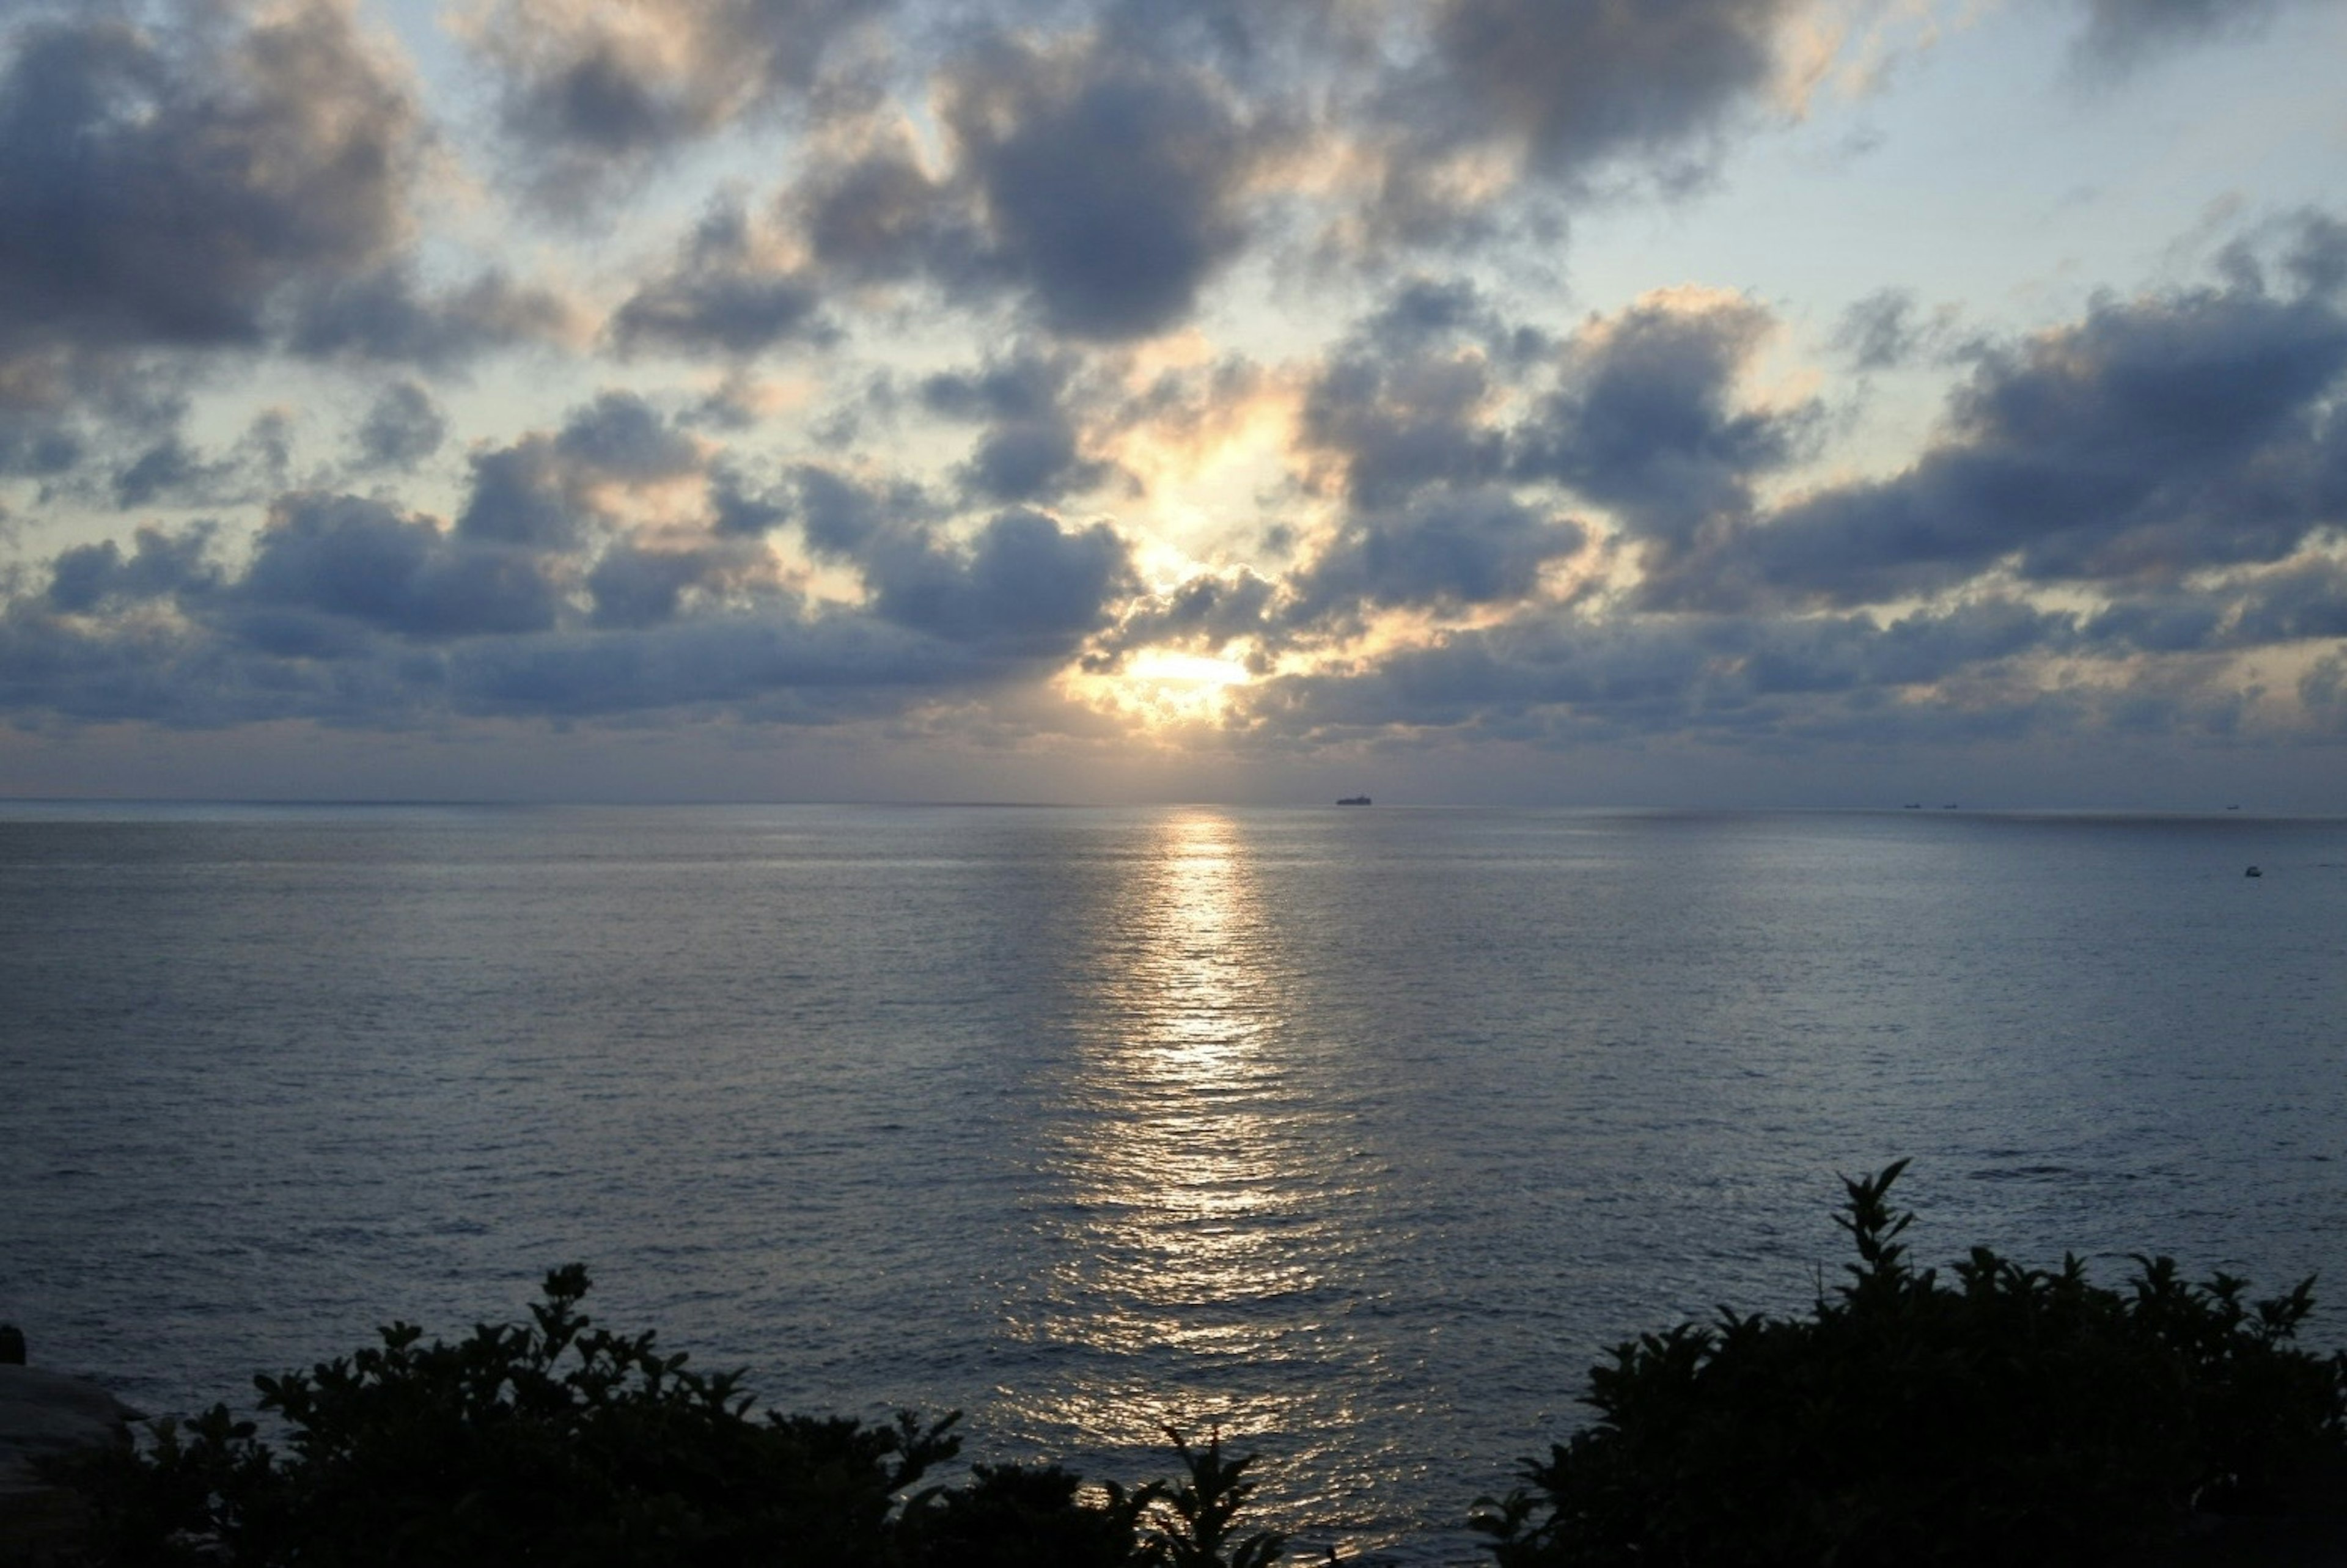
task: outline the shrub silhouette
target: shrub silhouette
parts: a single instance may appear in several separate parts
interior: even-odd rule
[[[2092,1286],[2074,1256],[2055,1272],[2023,1268],[1982,1246],[1953,1266],[1952,1283],[1912,1266],[1899,1238],[1914,1218],[1885,1203],[1906,1162],[1851,1182],[1840,1224],[1858,1252],[1847,1282],[1798,1320],[1722,1314],[1621,1345],[1591,1372],[1587,1395],[1598,1420],[1519,1472],[1530,1488],[1480,1503],[1476,1522],[1500,1568],[1577,1564],[1871,1564],[2131,1563],[2176,1536],[2192,1509],[2251,1511],[2280,1505],[2342,1445],[2347,1413],[2347,1355],[2322,1359],[2287,1343],[2312,1307],[2311,1278],[2278,1299],[2244,1304],[2245,1282],[2219,1274],[2204,1286],[2183,1284],[2169,1258],[2144,1258],[2124,1292]]]
[[[2191,1513],[2288,1507],[2323,1466],[2347,1462],[2347,1354],[2321,1358],[2291,1344],[2312,1307],[2311,1278],[2280,1297],[2251,1303],[2236,1277],[2186,1284],[2168,1257],[2144,1258],[2123,1290],[2090,1285],[2075,1257],[2053,1271],[2027,1269],[1977,1247],[1946,1278],[1912,1266],[1900,1239],[1914,1217],[1888,1206],[1905,1161],[1847,1186],[1841,1225],[1858,1256],[1803,1318],[1720,1316],[1625,1342],[1588,1375],[1595,1423],[1522,1468],[1522,1487],[1475,1514],[1497,1568],[1671,1564],[1724,1567],[2139,1563],[2173,1539]],[[753,1411],[737,1374],[700,1375],[653,1340],[600,1329],[579,1309],[589,1280],[577,1265],[551,1272],[527,1324],[483,1325],[451,1345],[395,1322],[374,1346],[299,1374],[254,1379],[282,1450],[220,1404],[190,1422],[154,1422],[146,1440],[51,1467],[88,1500],[95,1561],[129,1565],[227,1562],[240,1568],[330,1568],[510,1563],[571,1568],[1273,1568],[1286,1547],[1278,1532],[1241,1530],[1254,1460],[1167,1430],[1183,1471],[1173,1483],[1092,1486],[1061,1466],[977,1465],[955,1485],[928,1479],[958,1452],[958,1417],[887,1423]]]
[[[379,1331],[380,1345],[284,1378],[256,1377],[261,1406],[287,1430],[280,1453],[221,1404],[189,1422],[156,1421],[147,1440],[52,1467],[89,1501],[98,1562],[134,1565],[222,1561],[245,1568],[538,1563],[566,1568],[787,1566],[796,1568],[1261,1568],[1278,1560],[1280,1539],[1260,1533],[1226,1546],[1231,1516],[1252,1486],[1238,1478],[1252,1460],[1224,1460],[1218,1438],[1201,1450],[1172,1434],[1187,1474],[1178,1485],[1091,1489],[1060,1467],[977,1466],[961,1485],[913,1488],[958,1450],[955,1415],[928,1425],[905,1413],[892,1426],[774,1412],[754,1417],[737,1374],[698,1375],[646,1333],[630,1337],[596,1327],[578,1307],[589,1285],[583,1266],[551,1272],[528,1324],[482,1325],[457,1343],[423,1342],[420,1329],[399,1322]]]

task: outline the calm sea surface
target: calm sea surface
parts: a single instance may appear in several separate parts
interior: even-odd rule
[[[1206,1427],[1267,1456],[1269,1513],[1306,1541],[1399,1563],[1472,1560],[1468,1505],[1576,1422],[1582,1374],[1604,1345],[1717,1305],[1799,1309],[1839,1265],[1835,1178],[1910,1155],[1918,1253],[1938,1263],[1983,1240],[2034,1263],[2075,1247],[2115,1281],[2138,1249],[2280,1286],[2319,1268],[2331,1288],[2315,1342],[2347,1340],[2347,823],[1920,814],[1723,815],[1417,810],[77,808],[0,806],[0,1317],[26,1326],[37,1363],[95,1372],[152,1413],[250,1398],[249,1377],[347,1351],[395,1316],[447,1334],[517,1314],[548,1266],[583,1258],[598,1281],[589,1309],[717,1368],[741,1365],[770,1404],[863,1414],[962,1408],[976,1455],[1063,1458],[1096,1476],[1160,1474],[1159,1426]]]

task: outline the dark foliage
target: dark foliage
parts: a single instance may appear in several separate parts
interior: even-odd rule
[[[2052,1271],[2026,1269],[1980,1247],[1948,1273],[1913,1267],[1900,1239],[1914,1217],[1887,1204],[1904,1162],[1847,1186],[1848,1277],[1799,1319],[1721,1315],[1622,1345],[1589,1375],[1595,1423],[1522,1471],[1524,1487],[1477,1512],[1498,1568],[1982,1563],[2089,1564],[2155,1562],[2192,1517],[2296,1508],[2317,1475],[2347,1476],[2347,1353],[2321,1359],[2291,1343],[2312,1306],[2311,1278],[2280,1298],[2251,1302],[2240,1279],[2185,1283],[2168,1258],[2145,1258],[2121,1290],[2090,1285],[2075,1257]],[[373,1348],[256,1386],[273,1439],[222,1407],[53,1470],[85,1500],[93,1563],[325,1568],[507,1563],[589,1568],[1271,1568],[1286,1552],[1282,1535],[1241,1529],[1254,1460],[1168,1430],[1183,1473],[1134,1489],[1090,1484],[1061,1466],[977,1465],[952,1485],[930,1478],[958,1452],[956,1417],[882,1424],[753,1410],[735,1374],[702,1376],[653,1341],[598,1329],[579,1308],[589,1279],[578,1265],[551,1273],[527,1324],[483,1325],[452,1345],[394,1323]]]
[[[1217,1440],[1198,1450],[1171,1433],[1187,1473],[1178,1485],[1091,1488],[1060,1467],[978,1466],[960,1485],[913,1488],[958,1450],[953,1415],[928,1426],[906,1413],[891,1427],[775,1412],[754,1416],[734,1374],[703,1376],[655,1349],[651,1333],[629,1337],[594,1327],[578,1308],[589,1283],[582,1266],[552,1272],[528,1324],[484,1325],[450,1345],[402,1323],[380,1330],[381,1345],[285,1378],[256,1378],[261,1408],[285,1430],[281,1452],[221,1404],[190,1422],[157,1421],[144,1441],[69,1462],[55,1472],[86,1497],[96,1522],[92,1558],[122,1565],[226,1563],[243,1568],[537,1563],[562,1568],[1263,1568],[1279,1558],[1280,1538],[1262,1533],[1232,1542],[1229,1522],[1252,1486],[1239,1478],[1253,1456],[1225,1462]]]
[[[2075,1256],[2053,1272],[2025,1268],[1976,1247],[1946,1281],[1911,1264],[1898,1238],[1913,1219],[1885,1204],[1905,1161],[1868,1180],[1850,1181],[1842,1225],[1856,1245],[1849,1280],[1798,1320],[1722,1315],[1622,1345],[1589,1376],[1596,1422],[1521,1471],[1530,1488],[1481,1506],[1477,1520],[1501,1568],[1633,1564],[1723,1565],[2138,1563],[2175,1538],[2193,1511],[2249,1512],[2286,1506],[2311,1477],[2347,1449],[2347,1354],[2323,1359],[2287,1343],[2311,1307],[2311,1278],[2280,1298],[2246,1304],[2244,1281],[2219,1274],[2204,1286],[2183,1283],[2169,1258],[2144,1258],[2124,1291],[2090,1285]]]

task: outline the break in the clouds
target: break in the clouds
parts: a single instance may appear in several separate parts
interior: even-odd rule
[[[883,794],[974,770],[990,790],[1052,796],[1195,791],[1575,799],[1598,777],[1655,799],[1869,798],[1896,778],[1995,777],[2016,800],[2074,801],[2123,753],[2141,800],[2193,804],[2209,778],[2279,804],[2334,806],[2347,702],[2347,143],[2328,64],[2347,54],[2347,8],[2332,0],[2075,0],[2037,8],[1923,0],[1379,0],[1363,6],[789,0],[618,5],[524,0],[438,10],[373,0],[40,0],[0,23],[0,790],[142,791],[230,736],[250,794],[329,776],[355,794],[391,738],[476,794],[565,773],[591,795],[598,744],[671,747],[680,794],[799,793],[797,756]]]

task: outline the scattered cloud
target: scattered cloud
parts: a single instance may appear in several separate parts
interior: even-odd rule
[[[2321,159],[2287,135],[2214,137],[2231,106],[2193,93],[2256,61],[2281,126],[2327,123],[2333,87],[2298,55],[2347,17],[2332,0],[2076,0],[2051,15],[1924,0],[1477,0],[940,6],[930,0],[481,0],[456,20],[378,0],[25,0],[0,29],[0,719],[67,753],[78,725],[394,731],[729,723],[840,727],[876,756],[967,742],[1056,779],[1054,757],[1434,750],[1512,758],[1587,747],[1813,760],[1873,748],[2224,744],[2270,767],[2347,736],[2347,226]],[[2024,169],[1982,162],[1983,83],[2047,92],[2088,76]]]

